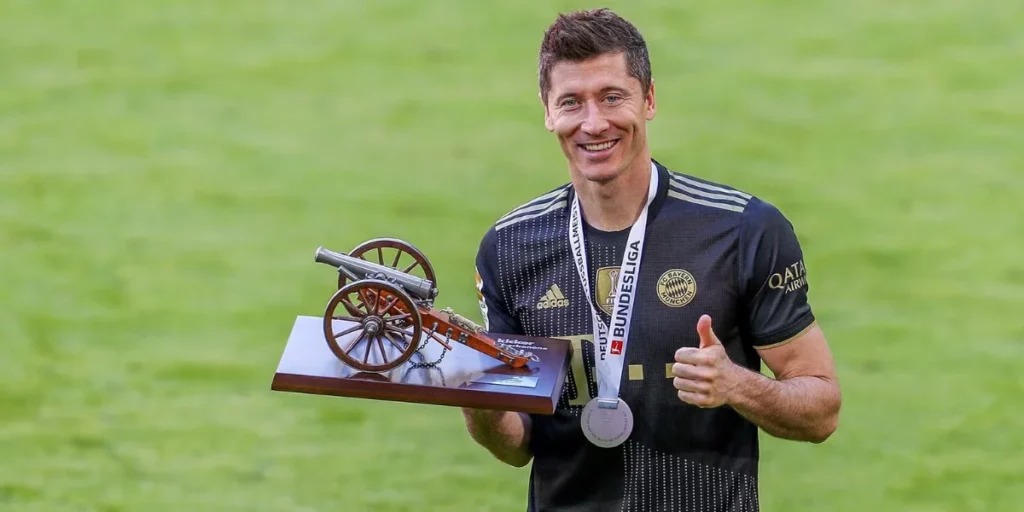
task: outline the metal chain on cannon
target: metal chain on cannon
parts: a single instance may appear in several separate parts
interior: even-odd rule
[[[426,368],[430,369],[438,366],[444,358],[448,351],[447,349],[442,349],[440,357],[436,361],[425,363],[410,362],[410,368]],[[416,349],[417,353],[422,353],[419,351],[423,350],[430,341],[427,337],[420,346]]]
[[[447,349],[442,348],[440,357],[435,361],[427,363],[410,362],[410,368],[434,368],[438,366],[444,358],[448,351]],[[431,331],[425,333],[426,335],[422,343],[416,350],[416,352],[422,354],[422,350],[428,345],[430,341],[436,334],[437,323],[435,323],[430,330]],[[445,341],[447,342],[450,338],[445,335]]]

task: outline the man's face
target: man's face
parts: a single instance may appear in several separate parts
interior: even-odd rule
[[[559,62],[550,71],[550,88],[545,109],[545,127],[556,135],[572,170],[590,181],[606,182],[622,174],[646,149],[646,121],[653,119],[655,112],[654,90],[653,83],[648,91],[643,91],[639,80],[629,75],[624,53],[603,55],[583,62]]]

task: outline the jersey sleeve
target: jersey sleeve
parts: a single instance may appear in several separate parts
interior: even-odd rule
[[[754,348],[763,348],[782,343],[789,340],[814,323],[815,319],[808,298],[809,287],[802,249],[792,224],[775,206],[753,197],[745,211],[741,231],[740,284],[746,306],[744,313],[749,337]]]
[[[501,288],[497,244],[497,231],[492,227],[484,236],[480,243],[475,262],[475,276],[478,302],[486,331],[493,333],[523,334],[522,329],[505,300]]]

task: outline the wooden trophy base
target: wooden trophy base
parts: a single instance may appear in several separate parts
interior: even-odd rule
[[[400,366],[383,372],[363,372],[348,366],[334,355],[325,341],[322,317],[297,316],[272,382],[271,389],[276,391],[326,395],[447,406],[514,411],[537,414],[553,414],[567,374],[571,355],[571,345],[563,340],[502,334],[490,335],[495,339],[535,354],[540,361],[531,361],[524,367],[514,368],[453,340],[449,342],[453,348],[441,357],[446,348],[423,334],[420,345],[427,339],[425,346]],[[382,360],[375,348],[368,360]],[[351,353],[363,356],[365,348],[358,346]]]

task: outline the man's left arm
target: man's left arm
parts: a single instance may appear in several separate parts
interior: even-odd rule
[[[825,441],[837,429],[841,399],[841,395],[832,357],[822,330],[816,323],[803,332],[779,345],[757,350],[774,375],[774,379],[738,365],[730,360],[721,342],[713,332],[710,316],[705,316],[697,323],[702,345],[698,349],[684,348],[677,351],[677,362],[674,366],[675,382],[681,400],[703,408],[727,405],[771,435],[779,438],[819,443]]]
[[[759,355],[775,376],[775,380],[733,364],[736,384],[726,400],[735,410],[770,434],[777,437],[819,443],[825,441],[838,427],[841,395],[832,357],[820,325],[814,324],[809,329],[782,345],[758,350]]]
[[[822,443],[837,429],[841,398],[834,362],[825,336],[812,313],[807,297],[808,281],[801,248],[792,226],[779,210],[767,203],[754,199],[748,207],[741,232],[740,275],[739,285],[744,299],[745,337],[774,375],[773,379],[732,362],[712,328],[712,318],[703,315],[696,327],[700,340],[699,348],[681,348],[676,355],[674,384],[681,400],[702,407],[729,406],[774,437]]]

